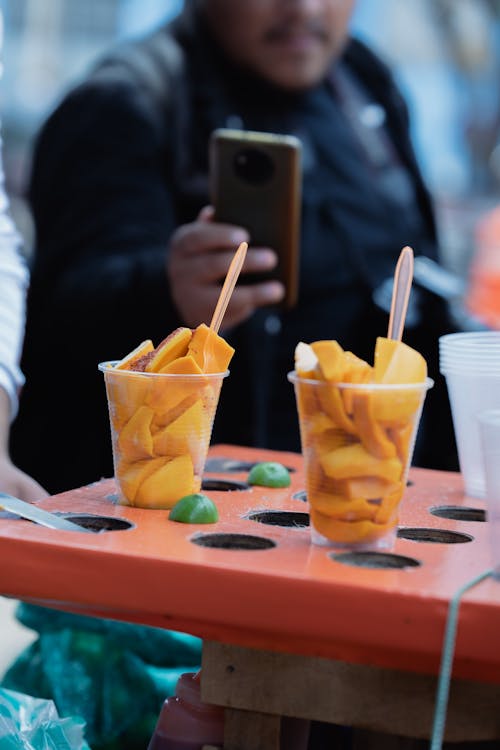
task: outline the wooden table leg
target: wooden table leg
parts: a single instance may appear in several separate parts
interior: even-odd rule
[[[274,715],[236,709],[226,708],[225,713],[224,744],[224,750],[280,750],[281,717]]]

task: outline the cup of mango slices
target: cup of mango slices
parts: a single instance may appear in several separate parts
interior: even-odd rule
[[[288,374],[288,379],[294,384],[306,478],[306,491],[310,509],[312,543],[346,548],[389,548],[394,543],[399,507],[404,494],[418,426],[426,393],[434,383],[427,375],[426,361],[417,351],[400,341],[379,337],[376,342],[373,366],[346,350],[335,340],[316,341],[310,344],[298,343],[295,353],[295,370]]]
[[[110,420],[114,469],[122,503],[139,507],[169,509],[182,497],[199,492],[222,382],[228,374],[228,366],[234,352],[233,348],[211,328],[202,323],[195,330],[185,327],[177,328],[155,348],[150,339],[144,341],[121,360],[100,363],[99,368],[104,374]]]

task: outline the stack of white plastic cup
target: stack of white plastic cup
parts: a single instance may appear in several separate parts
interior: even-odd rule
[[[484,468],[477,416],[479,412],[489,409],[500,408],[500,331],[487,331],[485,332],[465,332],[446,335],[439,338],[440,371],[445,376],[449,395],[460,467],[464,482],[466,494],[475,497],[486,497]]]
[[[495,577],[500,579],[500,409],[489,409],[479,413],[477,418],[479,427],[485,476],[485,481],[487,512],[492,560],[495,571]]]

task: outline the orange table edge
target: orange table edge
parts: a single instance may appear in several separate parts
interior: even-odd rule
[[[464,496],[461,475],[413,468],[400,515],[399,528],[442,530],[463,536],[463,543],[430,543],[398,537],[392,553],[413,559],[417,566],[386,569],[356,567],[335,560],[331,549],[311,545],[309,528],[271,525],[247,517],[254,511],[281,511],[307,515],[302,457],[298,454],[220,445],[211,447],[208,459],[227,459],[238,469],[238,462],[279,461],[293,469],[291,487],[283,489],[206,490],[219,508],[220,520],[215,524],[194,526],[168,521],[168,512],[117,505],[115,480],[109,479],[46,499],[40,505],[52,511],[123,519],[131,524],[129,529],[89,534],[50,530],[4,513],[0,514],[0,592],[5,595],[78,612],[188,632],[206,639],[249,647],[337,659],[350,662],[434,674],[438,671],[449,602],[460,587],[491,566],[487,523],[442,518],[431,513],[432,508],[447,506],[484,510],[484,502]],[[500,683],[500,650],[496,647],[500,623],[500,582],[489,578],[466,594],[461,605],[454,666],[454,676]],[[199,546],[199,535],[215,534],[244,534],[273,545],[263,549],[224,549]],[[206,472],[206,478],[245,483],[248,471]]]

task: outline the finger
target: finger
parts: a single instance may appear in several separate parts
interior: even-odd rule
[[[172,240],[171,251],[186,256],[202,254],[216,250],[231,248],[235,251],[242,242],[248,242],[248,232],[242,228],[229,225],[199,221],[179,228]]]
[[[272,250],[267,248],[249,248],[245,260],[242,270],[242,274],[250,272],[263,272],[271,270],[276,267],[278,260],[276,253]]]
[[[232,305],[234,310],[253,310],[260,307],[278,303],[284,298],[285,293],[285,289],[281,282],[275,281],[271,281],[258,284],[248,285],[243,285],[235,289],[230,305]]]
[[[208,222],[212,220],[215,212],[214,206],[208,205],[202,208],[199,213],[197,219],[200,221]]]

